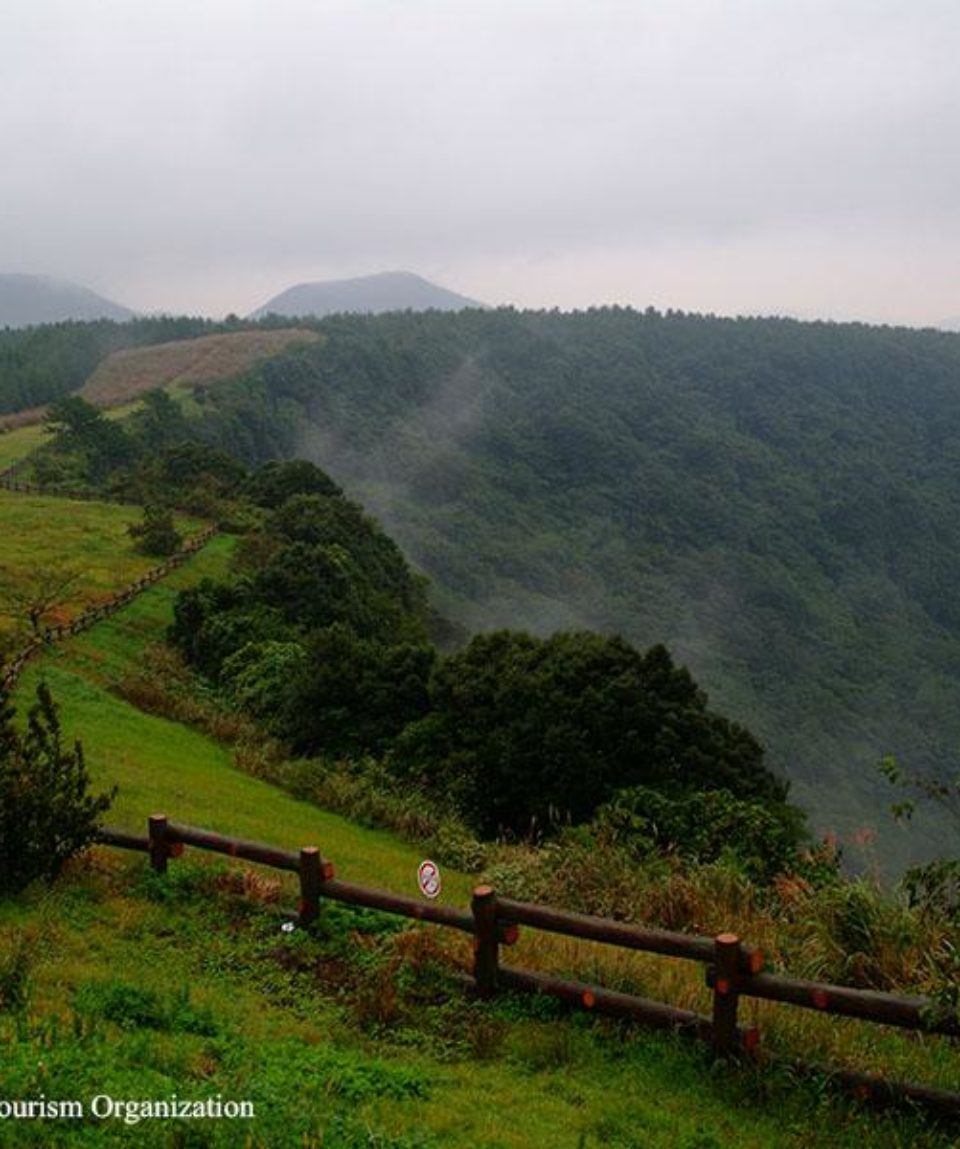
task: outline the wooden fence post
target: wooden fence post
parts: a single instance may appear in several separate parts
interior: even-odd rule
[[[302,927],[315,920],[319,914],[319,907],[321,876],[321,861],[318,848],[311,846],[300,849],[300,865],[299,869],[300,885],[299,923]]]
[[[497,921],[497,901],[494,888],[482,884],[474,889],[471,904],[475,927],[474,948],[474,977],[478,993],[482,997],[491,997],[497,992],[499,977],[499,941]]]
[[[167,839],[168,818],[165,814],[150,815],[148,822],[148,830],[150,845],[150,853],[151,865],[154,871],[160,873],[166,873],[169,854],[169,845]]]
[[[721,1057],[728,1057],[739,1051],[739,1040],[737,1022],[738,1001],[737,984],[741,959],[741,943],[737,934],[723,933],[716,936],[715,943],[716,964],[713,973],[713,994],[712,1042],[715,1053]]]

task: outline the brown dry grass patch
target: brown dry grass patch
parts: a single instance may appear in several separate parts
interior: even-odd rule
[[[247,331],[207,336],[115,352],[103,361],[78,392],[82,397],[99,407],[109,407],[127,402],[150,390],[175,384],[209,384],[236,377],[253,366],[298,344],[314,342],[320,338],[316,333],[305,329],[286,328],[277,330]]]

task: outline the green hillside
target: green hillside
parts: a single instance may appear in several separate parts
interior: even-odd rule
[[[666,841],[661,855],[643,844],[639,806],[614,808],[594,827],[575,827],[548,847],[479,844],[457,823],[448,841],[372,758],[413,714],[424,716],[405,731],[404,771],[418,770],[426,754],[452,752],[440,786],[454,792],[467,760],[489,782],[483,755],[490,748],[544,801],[567,803],[570,773],[591,792],[604,780],[595,753],[635,761],[638,731],[650,741],[655,776],[679,768],[689,787],[731,786],[726,798],[682,807],[703,823],[708,808],[733,815],[747,853],[753,832],[773,845],[760,807],[728,802],[737,792],[778,801],[783,787],[763,771],[757,743],[707,708],[696,686],[661,647],[642,653],[594,635],[570,635],[551,643],[504,633],[437,664],[427,695],[421,690],[436,653],[425,647],[427,627],[449,637],[394,543],[319,470],[302,462],[246,473],[231,460],[182,439],[185,427],[172,404],[153,394],[119,430],[97,416],[43,449],[43,471],[72,456],[78,479],[95,491],[96,447],[106,444],[119,462],[99,478],[106,488],[197,500],[229,528],[127,606],[78,636],[48,644],[28,665],[14,693],[22,724],[41,680],[53,691],[65,740],[82,739],[94,791],[119,786],[108,822],[141,832],[150,812],[287,847],[316,843],[346,880],[413,893],[417,864],[427,850],[444,865],[444,901],[464,906],[480,868],[507,894],[708,934],[732,927],[798,974],[839,977],[870,986],[940,993],[957,947],[950,916],[909,911],[863,884],[844,884],[826,859],[770,856],[776,881],[752,880],[735,850],[713,857],[704,839],[689,862]],[[135,1136],[143,1145],[356,1146],[664,1146],[948,1145],[951,1134],[911,1115],[874,1116],[833,1098],[819,1075],[808,1085],[786,1066],[797,1057],[953,1088],[956,1058],[945,1041],[914,1041],[763,1002],[748,1011],[779,1066],[724,1068],[684,1043],[509,994],[488,1005],[466,998],[458,972],[471,968],[467,938],[321,900],[321,917],[311,929],[282,928],[297,893],[290,875],[211,859],[190,847],[160,880],[143,860],[100,847],[71,863],[53,889],[36,884],[0,899],[0,1098],[216,1097],[252,1102],[252,1124],[141,1122]],[[6,531],[0,558],[24,579],[57,564],[77,569],[83,595],[105,595],[131,579],[130,507],[8,492],[0,501]],[[524,931],[510,963],[636,992],[703,1013],[710,1001],[700,967]],[[124,1124],[35,1122],[0,1127],[4,1145],[110,1145],[130,1143]],[[537,758],[544,723],[551,765],[540,782],[512,750]],[[266,777],[323,797],[363,825],[269,785]],[[318,757],[275,761],[285,748],[263,739],[268,729]],[[459,850],[470,876],[433,848]],[[652,816],[670,818],[666,791]],[[658,796],[649,790],[633,796],[644,807]],[[402,827],[403,838],[370,825]]]
[[[162,640],[177,593],[203,578],[222,576],[236,540],[226,536],[215,540],[188,564],[95,628],[57,645],[30,666],[18,685],[13,701],[25,711],[40,678],[48,683],[60,707],[65,735],[83,741],[94,786],[103,789],[116,784],[120,789],[109,818],[112,825],[144,833],[148,814],[163,810],[173,819],[244,837],[295,847],[316,843],[327,857],[335,859],[342,877],[415,893],[418,851],[380,832],[363,829],[291,797],[235,767],[230,746],[181,724],[145,712],[116,694],[124,676],[142,661],[147,644]],[[448,896],[462,905],[468,899],[469,880],[451,873],[447,882]]]
[[[43,618],[45,625],[69,621],[88,607],[104,601],[114,591],[129,584],[157,565],[157,560],[136,552],[128,528],[142,517],[137,508],[96,501],[72,502],[40,495],[26,495],[0,490],[0,520],[4,528],[0,535],[0,644],[0,649],[13,645],[29,631],[27,608],[31,599],[42,598],[46,584],[54,592]],[[176,521],[181,533],[188,534],[200,529],[200,520],[182,514]],[[24,434],[22,430],[8,436],[11,440]],[[55,592],[59,582],[65,583],[62,592]]]
[[[775,320],[742,320],[604,309],[576,314],[499,312],[333,319],[321,324],[325,342],[269,363],[229,390],[208,393],[205,433],[253,458],[308,454],[376,514],[432,582],[439,607],[473,631],[516,625],[544,633],[577,625],[622,633],[640,646],[662,641],[691,670],[716,705],[763,738],[771,765],[792,778],[794,794],[823,830],[879,829],[878,851],[901,862],[943,842],[935,819],[919,835],[901,835],[884,813],[889,800],[874,763],[888,752],[915,769],[950,770],[960,741],[960,713],[953,703],[960,664],[960,618],[952,591],[960,576],[960,337],[939,332]]]
[[[277,909],[293,904],[294,890],[254,867],[209,863],[189,849],[163,882],[150,877],[144,860],[101,849],[75,864],[51,891],[38,887],[0,904],[0,1096],[21,1097],[215,1098],[252,1101],[257,1117],[239,1132],[234,1122],[140,1122],[137,1144],[272,1147],[282,1145],[439,1149],[443,1146],[687,1147],[916,1146],[945,1149],[951,1134],[909,1116],[876,1116],[832,1099],[818,1080],[806,1087],[788,1071],[720,1070],[702,1053],[675,1040],[562,1012],[539,1000],[504,999],[491,1007],[469,1002],[449,971],[470,961],[466,945],[369,913],[327,907],[316,935],[281,933]],[[144,712],[118,694],[169,625],[178,592],[227,572],[237,540],[221,535],[178,570],[94,629],[51,648],[22,678],[14,700],[23,711],[42,677],[59,701],[65,735],[82,737],[96,788],[116,783],[121,788],[109,821],[138,830],[150,810],[290,847],[315,841],[348,879],[409,892],[421,853],[416,844],[364,828],[293,798],[235,768],[229,746],[188,727]],[[637,980],[666,999],[704,1005],[699,971],[624,954],[605,964],[590,946],[545,946],[530,930],[514,960],[561,970],[579,966],[587,976]],[[955,1075],[949,1049],[880,1039],[814,1018],[791,1036],[832,1057],[950,1084]],[[3,1128],[4,1145],[129,1145],[130,1127],[114,1122],[30,1121]],[[445,867],[445,900],[464,905],[472,879]],[[66,558],[84,560],[86,543],[72,542]]]

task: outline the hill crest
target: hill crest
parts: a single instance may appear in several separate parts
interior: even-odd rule
[[[269,314],[288,316],[321,316],[338,313],[354,313],[377,314],[388,311],[419,310],[457,311],[466,308],[481,308],[486,306],[407,271],[391,271],[357,278],[302,283],[291,287],[273,297],[250,315],[253,320]]]
[[[67,281],[41,276],[17,273],[13,274],[0,274],[0,328],[7,327],[16,328],[74,320],[109,319],[123,321],[133,318],[134,312],[128,308],[104,297],[84,286]]]

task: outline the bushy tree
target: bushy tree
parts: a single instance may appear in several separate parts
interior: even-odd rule
[[[88,479],[95,483],[104,481],[112,471],[125,467],[132,461],[135,453],[133,442],[119,423],[109,420],[94,406],[78,396],[68,396],[53,403],[48,410],[46,428],[68,452],[78,454],[84,461]]]
[[[140,408],[132,418],[132,433],[140,451],[159,451],[168,447],[174,447],[188,440],[191,435],[190,425],[180,405],[164,389],[158,388],[142,394]]]
[[[440,663],[431,683],[431,713],[402,734],[395,757],[397,770],[423,783],[456,795],[463,813],[481,834],[541,832],[555,821],[583,822],[619,789],[643,784],[664,791],[727,790],[735,796],[776,804],[784,802],[788,788],[764,767],[762,747],[747,730],[708,710],[706,697],[684,668],[676,667],[662,645],[641,653],[620,638],[588,633],[559,633],[544,641],[525,633],[501,631],[475,637],[464,650]]]
[[[168,509],[155,506],[145,506],[142,521],[128,527],[128,532],[136,541],[136,549],[139,553],[150,556],[168,556],[175,553],[180,548],[183,538],[175,526],[172,512]]]
[[[312,634],[306,657],[289,680],[285,703],[278,710],[276,732],[289,739],[298,752],[355,753],[383,751],[407,724],[423,717],[429,706],[428,681],[436,652],[426,643],[386,643],[358,636],[349,626],[339,623]]]
[[[174,605],[174,621],[167,633],[168,639],[196,669],[215,682],[219,679],[222,665],[227,658],[249,643],[293,641],[295,635],[278,610],[254,599],[248,582],[241,580],[234,584],[220,583],[204,578],[198,585],[180,593]]]
[[[46,684],[37,687],[37,702],[29,711],[26,731],[22,733],[14,727],[14,711],[3,699],[0,703],[0,895],[19,891],[35,878],[54,878],[68,859],[93,841],[101,815],[109,808],[116,791],[91,795],[82,749],[78,741],[71,747],[64,747],[57,712]]]
[[[601,841],[618,843],[640,858],[655,852],[666,854],[703,864],[725,859],[740,867],[751,878],[763,881],[798,867],[797,844],[802,835],[802,813],[786,804],[764,803],[736,797],[725,789],[700,790],[670,794],[642,786],[619,791],[611,801],[598,810],[591,827]]]
[[[281,718],[286,709],[290,693],[291,679],[302,671],[306,658],[306,652],[301,642],[266,640],[246,643],[223,661],[220,673],[221,684],[237,705],[256,718],[275,733],[282,733]]]

